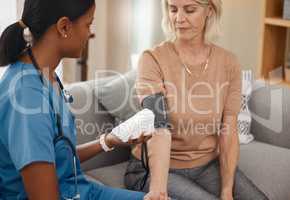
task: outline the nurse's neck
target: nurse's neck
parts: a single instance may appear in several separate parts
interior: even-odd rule
[[[45,37],[37,42],[32,48],[32,51],[38,65],[39,69],[42,73],[50,82],[55,83],[56,81],[54,75],[55,70],[59,64],[62,58],[62,57],[57,44],[55,44],[55,41],[48,37]],[[24,54],[26,55],[21,56],[19,60],[25,63],[33,64],[28,54]]]

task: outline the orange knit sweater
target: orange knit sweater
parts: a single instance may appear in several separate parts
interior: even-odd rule
[[[171,157],[170,168],[189,168],[201,166],[209,162],[218,156],[218,145],[217,141],[223,116],[231,115],[237,115],[240,109],[241,93],[241,71],[240,66],[235,56],[231,53],[222,48],[212,44],[212,52],[209,59],[209,64],[207,70],[202,72],[204,65],[198,66],[190,66],[191,76],[184,68],[175,50],[172,42],[166,41],[153,49],[144,52],[139,61],[138,74],[136,84],[136,90],[140,100],[149,95],[161,92],[165,95],[168,107],[168,113],[172,136]],[[140,160],[141,146],[137,145],[132,152],[135,157]]]

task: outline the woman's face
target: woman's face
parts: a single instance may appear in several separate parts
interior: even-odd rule
[[[78,19],[76,21],[72,22],[72,28],[71,30],[65,46],[66,51],[65,53],[65,57],[77,58],[81,57],[82,52],[88,41],[92,33],[91,32],[91,27],[94,17],[95,9],[95,5],[93,5],[85,14]]]
[[[192,40],[198,38],[204,38],[206,22],[207,18],[210,14],[211,8],[209,5],[203,5],[199,3],[195,0],[168,0],[169,18],[173,29],[176,35],[177,39],[186,40]]]

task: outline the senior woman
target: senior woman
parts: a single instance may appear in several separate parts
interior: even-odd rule
[[[163,28],[169,39],[151,50],[145,51],[140,59],[136,87],[140,102],[149,96],[159,93],[165,96],[170,129],[160,128],[147,144],[150,174],[145,184],[144,191],[150,191],[144,199],[165,199],[169,196],[181,200],[213,200],[217,199],[228,200],[234,199],[245,200],[260,200],[268,198],[237,168],[239,153],[239,145],[237,131],[237,116],[240,109],[241,89],[241,69],[236,57],[230,52],[210,42],[210,36],[218,30],[218,25],[222,11],[222,0],[162,0],[163,10]],[[125,180],[126,186],[130,189],[138,190],[146,172],[141,161],[141,145],[137,145],[132,151],[133,157],[128,165]]]

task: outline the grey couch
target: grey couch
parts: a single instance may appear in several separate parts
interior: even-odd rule
[[[255,137],[255,141],[247,145],[241,145],[239,168],[262,190],[266,193],[269,198],[273,200],[290,200],[290,93],[290,88],[277,85],[269,85],[261,81],[256,81],[254,91],[250,103],[250,108],[253,115],[253,119],[251,131]],[[74,97],[74,102],[72,106],[72,111],[76,114],[78,134],[78,143],[84,143],[95,139],[100,133],[109,132],[113,126],[120,121],[124,120],[135,113],[139,109],[135,98],[134,93],[130,93],[135,79],[136,73],[133,71],[120,78],[115,76],[104,78],[94,81],[83,82],[70,85],[68,88]],[[130,154],[130,148],[121,148],[109,153],[101,153],[94,158],[82,164],[82,168],[89,177],[110,186],[124,188],[123,179],[126,167]]]

